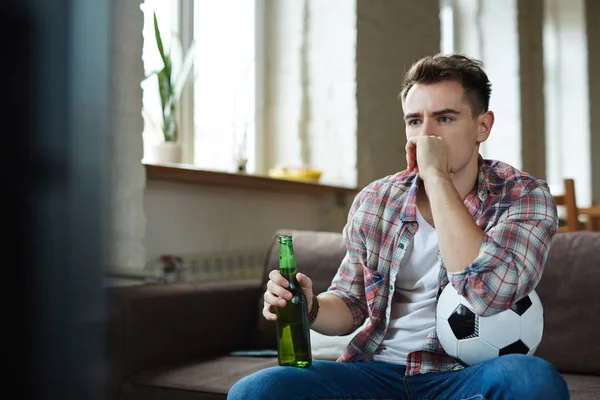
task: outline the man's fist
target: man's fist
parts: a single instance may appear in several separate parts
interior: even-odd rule
[[[419,173],[420,177],[425,181],[435,176],[449,177],[451,172],[448,148],[444,141],[441,137],[431,136],[416,136],[407,138],[406,153],[408,171]]]
[[[278,270],[272,270],[269,274],[269,280],[267,283],[267,289],[264,293],[263,316],[268,320],[276,320],[277,316],[274,311],[274,307],[284,307],[287,301],[292,299],[292,293],[286,289],[289,285],[288,280],[282,276]],[[301,273],[297,273],[296,277],[308,301],[308,307],[309,313],[312,308],[313,291],[312,286],[312,280],[307,276]]]

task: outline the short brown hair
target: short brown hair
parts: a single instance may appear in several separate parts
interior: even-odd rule
[[[438,54],[425,57],[414,63],[406,74],[403,82],[400,96],[402,101],[405,101],[408,91],[417,83],[427,84],[451,80],[457,81],[463,86],[465,98],[469,102],[473,115],[476,116],[484,112],[488,111],[491,92],[491,84],[486,74],[482,68],[483,64],[480,60],[472,59],[463,55],[457,54],[445,55]]]

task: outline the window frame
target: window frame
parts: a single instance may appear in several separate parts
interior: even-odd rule
[[[194,98],[193,87],[194,75],[195,74],[191,73],[183,89],[181,96],[180,105],[177,117],[180,129],[182,148],[182,163],[189,164],[194,164],[194,148],[195,144],[194,131]],[[180,37],[182,49],[188,49],[193,39],[194,15],[194,1],[186,0],[172,0],[173,9],[172,13],[174,21],[173,22],[174,29]]]

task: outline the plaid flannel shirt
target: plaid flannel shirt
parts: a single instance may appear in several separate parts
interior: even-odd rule
[[[479,155],[479,171],[476,185],[464,200],[464,204],[485,234],[477,258],[461,272],[448,273],[439,254],[441,265],[438,280],[438,296],[449,281],[459,292],[469,300],[479,315],[488,316],[508,309],[513,303],[533,290],[540,280],[552,238],[558,227],[556,205],[546,183],[499,161],[485,160]],[[421,181],[418,175],[404,171],[372,182],[362,190],[353,201],[343,233],[347,252],[327,292],[340,297],[348,306],[354,318],[354,330],[362,326],[368,316],[368,321],[363,329],[355,335],[338,361],[342,362],[370,360],[384,339],[390,320],[390,312],[396,277],[407,248],[418,228],[416,220],[416,194]],[[434,330],[427,338],[420,350],[410,353],[406,360],[406,375],[462,369],[463,365],[445,353]]]

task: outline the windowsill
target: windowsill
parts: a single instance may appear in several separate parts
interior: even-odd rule
[[[307,182],[273,178],[266,176],[238,173],[232,173],[217,171],[204,170],[188,164],[164,164],[144,163],[146,174],[148,180],[177,182],[191,184],[218,186],[224,186],[234,188],[240,188],[252,190],[313,195],[324,195],[329,194],[344,195],[357,195],[358,189],[352,188],[333,186]]]

